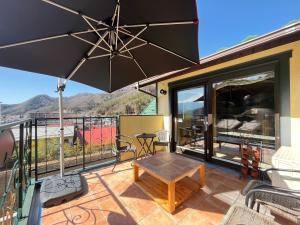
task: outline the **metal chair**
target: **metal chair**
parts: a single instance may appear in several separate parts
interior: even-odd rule
[[[256,202],[257,206],[257,211],[258,213],[262,204],[271,210],[271,211],[276,213],[281,216],[294,222],[297,224],[300,224],[300,191],[293,190],[289,190],[272,186],[266,186],[259,188],[255,188],[249,191],[246,196],[245,203],[247,206],[250,203],[251,210]]]
[[[136,158],[136,152],[137,154],[136,148],[133,144],[133,138],[125,135],[117,135],[115,138],[115,146],[113,146],[113,151],[115,154],[116,160],[113,168],[112,170],[113,172],[116,166],[121,160],[121,154],[124,153],[129,152],[133,153],[134,157],[135,160]]]
[[[253,180],[248,183],[241,193],[246,196],[245,201],[246,205],[253,209],[254,205],[257,204],[257,211],[259,212],[261,204],[282,216],[295,222],[300,225],[300,190],[295,190],[279,187],[273,186],[271,182],[266,180],[268,172],[273,171],[282,171],[287,172],[300,173],[300,171],[298,170],[272,168],[270,168],[263,173],[262,180]]]
[[[241,224],[248,225],[279,225],[279,223],[275,222],[272,218],[259,213],[245,206],[237,205],[233,205],[226,214],[222,221],[219,225],[236,225],[238,224],[243,225]]]
[[[168,151],[170,150],[170,146],[169,148],[170,142],[170,136],[168,131],[162,130],[157,132],[156,133],[158,140],[153,142],[153,146],[154,154],[156,153],[156,148],[154,147],[158,146],[162,146],[167,147]]]

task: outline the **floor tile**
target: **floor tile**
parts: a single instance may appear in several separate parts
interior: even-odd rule
[[[171,225],[176,223],[174,219],[171,218],[173,217],[169,215],[162,209],[158,208],[153,211],[148,213],[148,215],[142,219],[139,223],[139,224],[146,225],[154,225],[152,224],[159,225]]]
[[[131,225],[135,224],[148,225],[164,225],[173,224],[184,225],[189,224],[214,225],[218,224],[222,219],[231,205],[237,202],[243,204],[245,198],[240,194],[240,190],[246,185],[247,181],[240,180],[236,173],[230,173],[230,170],[223,171],[216,166],[208,166],[206,172],[206,185],[200,190],[178,207],[173,214],[168,213],[155,202],[134,183],[133,178],[133,170],[130,162],[126,162],[117,165],[113,172],[111,167],[96,169],[83,173],[85,184],[85,191],[83,195],[64,204],[42,210],[42,225],[69,225],[73,224],[90,225],[90,224],[97,225],[103,224],[104,225]],[[198,179],[199,175],[196,172],[191,178]],[[140,173],[144,172],[141,169]]]

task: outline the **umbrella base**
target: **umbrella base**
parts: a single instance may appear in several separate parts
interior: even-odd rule
[[[60,175],[56,175],[48,177],[43,181],[41,186],[40,193],[40,198],[42,207],[49,207],[61,204],[62,203],[70,200],[82,194],[84,190],[83,188],[83,184],[82,179],[80,174],[76,172],[70,172],[72,173],[67,173],[63,176],[65,177],[60,177]]]

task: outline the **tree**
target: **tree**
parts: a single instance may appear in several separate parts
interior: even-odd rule
[[[289,21],[285,26],[285,27],[296,23],[300,22],[300,19],[296,19]]]
[[[91,100],[87,103],[87,106],[88,110],[91,110],[95,108],[96,104],[96,103],[93,99]]]
[[[125,113],[128,114],[134,114],[134,110],[132,106],[128,105],[126,105],[125,108]]]
[[[256,35],[248,35],[248,36],[244,38],[241,42],[242,43],[247,42],[260,36]]]

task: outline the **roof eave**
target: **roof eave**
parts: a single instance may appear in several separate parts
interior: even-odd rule
[[[178,71],[171,72],[156,76],[139,82],[139,86],[141,87],[145,86],[168,79],[182,75],[187,73],[196,71],[205,68],[232,60],[263,51],[286,44],[299,40],[300,40],[300,22],[293,24],[274,31],[267,34],[248,41],[234,46],[219,52],[213,54],[206,57],[200,58],[198,65]]]

